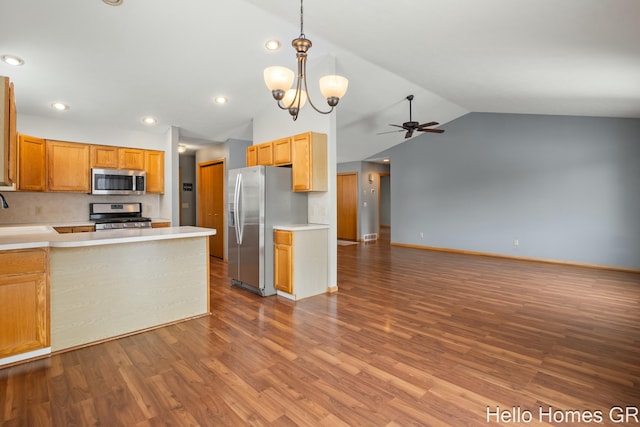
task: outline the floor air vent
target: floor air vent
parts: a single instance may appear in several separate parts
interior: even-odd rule
[[[373,233],[371,234],[365,234],[363,240],[365,241],[363,242],[373,241],[377,240],[378,236],[377,233]]]

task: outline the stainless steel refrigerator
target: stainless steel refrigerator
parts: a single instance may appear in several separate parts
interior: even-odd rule
[[[275,295],[273,267],[273,225],[307,224],[307,193],[293,193],[291,169],[283,167],[254,166],[229,170],[227,199],[228,205],[228,271],[232,285],[239,286],[263,296]]]

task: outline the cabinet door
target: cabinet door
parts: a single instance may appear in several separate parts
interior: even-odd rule
[[[73,232],[74,227],[70,226],[61,226],[59,227],[54,227],[54,229],[57,233],[62,234],[74,233]]]
[[[312,185],[312,168],[313,166],[311,154],[311,141],[309,133],[293,136],[292,147],[293,154],[292,177],[293,191],[311,191]]]
[[[327,139],[325,134],[321,134],[310,132],[309,132],[292,137],[292,183],[294,192],[323,191],[328,191]]]
[[[118,147],[109,146],[91,145],[91,159],[90,163],[92,168],[118,168],[119,160]]]
[[[246,166],[248,167],[257,165],[257,147],[256,145],[252,145],[246,148]]]
[[[33,250],[0,251],[0,358],[14,355],[50,346],[49,321],[49,292],[47,274],[48,252],[42,248]]]
[[[9,88],[10,107],[9,108],[9,144],[5,153],[5,162],[7,162],[5,172],[8,178],[7,183],[10,184],[16,183],[17,175],[17,113],[15,101],[14,87],[13,83],[10,83]]]
[[[292,233],[288,231],[274,230],[274,284],[276,289],[293,295],[293,250]]]
[[[146,193],[151,193],[164,194],[164,151],[157,151],[145,150],[146,189]]]
[[[260,165],[273,166],[273,146],[271,142],[267,143],[262,143],[257,146],[257,164]]]
[[[17,152],[16,119],[16,113],[15,100],[13,90],[13,86],[8,77],[0,77],[0,186],[9,186],[14,184],[16,179],[16,169],[17,165],[16,158]]]
[[[277,166],[285,165],[289,165],[292,161],[291,156],[291,138],[288,137],[273,141],[273,164]]]
[[[86,144],[47,140],[47,164],[48,186],[48,191],[80,192],[90,193],[90,147]]]
[[[18,190],[25,191],[46,191],[46,144],[44,139],[24,135],[20,135],[18,145]]]
[[[145,170],[144,157],[144,150],[140,149],[128,148],[119,148],[119,168],[123,169],[140,170]]]
[[[166,228],[171,226],[171,223],[169,222],[152,222],[152,228]]]

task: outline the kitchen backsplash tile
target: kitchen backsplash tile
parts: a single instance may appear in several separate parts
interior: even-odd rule
[[[159,195],[127,196],[98,196],[86,194],[68,193],[11,192],[2,192],[9,205],[9,209],[0,209],[0,224],[57,223],[88,221],[89,217],[89,203],[98,202],[141,202],[143,206],[143,216],[153,217],[159,214]]]

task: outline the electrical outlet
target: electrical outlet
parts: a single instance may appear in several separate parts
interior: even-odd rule
[[[421,232],[419,232],[419,236],[421,240],[422,239],[424,238],[424,234],[421,230]]]
[[[36,206],[35,209],[35,215],[41,215],[42,213],[42,208],[43,210],[42,206]]]
[[[513,239],[513,245],[514,247],[518,247],[519,245],[519,239]]]

